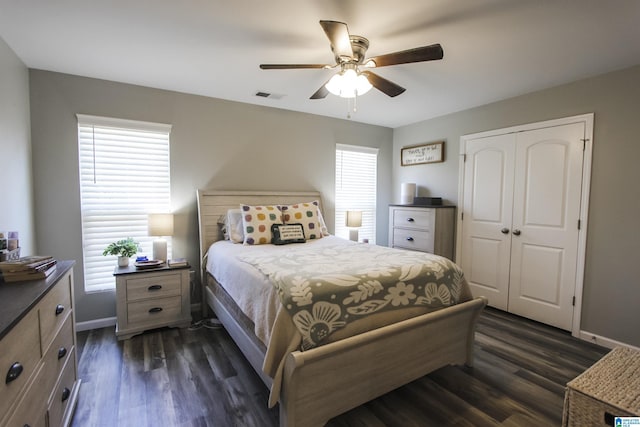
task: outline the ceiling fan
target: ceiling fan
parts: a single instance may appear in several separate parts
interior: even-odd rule
[[[372,86],[391,97],[397,96],[405,92],[404,88],[366,69],[372,68],[442,59],[444,54],[441,44],[435,44],[396,52],[365,59],[365,55],[370,42],[362,36],[350,35],[346,23],[328,20],[321,20],[320,24],[328,37],[336,61],[335,65],[321,64],[260,64],[260,68],[264,70],[283,69],[331,69],[340,67],[340,71],[315,92],[309,99],[323,99],[330,93],[349,98],[362,94],[369,90]],[[350,84],[348,89],[341,84]]]

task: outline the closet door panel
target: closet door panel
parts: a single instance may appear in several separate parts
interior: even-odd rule
[[[511,247],[510,234],[503,231],[510,228],[512,215],[515,142],[515,135],[500,135],[497,136],[470,141],[466,152],[463,215],[463,241],[460,263],[474,295],[482,295],[488,297],[490,306],[507,310],[509,285],[509,267]]]
[[[573,311],[572,300],[575,287],[582,170],[582,139],[584,135],[584,124],[577,123],[518,133],[515,163],[512,238],[512,253],[510,282],[509,311],[565,329],[571,329]]]

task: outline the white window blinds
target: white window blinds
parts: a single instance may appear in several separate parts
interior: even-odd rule
[[[84,282],[86,291],[97,291],[115,288],[113,273],[116,262],[116,256],[103,256],[102,252],[109,243],[129,237],[139,242],[143,253],[151,258],[153,238],[147,236],[147,214],[152,213],[170,213],[170,178],[169,143],[170,125],[83,115],[77,115],[78,121],[79,158],[84,267]],[[169,238],[168,253],[170,257],[171,250]]]
[[[336,177],[335,226],[335,235],[349,239],[349,229],[345,224],[346,211],[354,210],[362,212],[362,226],[358,229],[360,242],[367,238],[370,243],[375,243],[376,231],[376,204],[377,182],[377,163],[378,149],[366,147],[336,144]]]

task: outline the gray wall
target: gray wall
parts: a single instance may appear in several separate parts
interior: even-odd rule
[[[0,232],[19,231],[21,254],[26,255],[31,255],[35,253],[35,234],[33,217],[31,154],[28,71],[26,67],[4,41],[0,37],[0,159],[2,182],[0,186]]]
[[[389,197],[391,177],[392,129],[264,107],[44,71],[30,70],[35,207],[39,249],[61,259],[75,259],[77,318],[79,322],[115,316],[115,298],[113,292],[85,293],[83,283],[76,113],[173,124],[171,139],[171,180],[172,208],[176,215],[173,255],[187,257],[195,268],[199,268],[197,217],[195,193],[198,188],[241,190],[317,190],[323,193],[327,226],[333,231],[335,163],[335,143],[371,146],[379,148],[378,242],[386,245]]]
[[[640,347],[640,311],[637,306],[640,301],[640,224],[638,220],[640,207],[640,65],[632,68],[576,82],[395,129],[394,134],[392,200],[399,201],[400,182],[416,182],[420,187],[421,195],[441,196],[451,203],[457,203],[459,142],[462,135],[523,124],[593,112],[595,116],[592,174],[581,329],[597,335]],[[409,145],[445,139],[446,163],[401,167],[399,157],[401,147]]]

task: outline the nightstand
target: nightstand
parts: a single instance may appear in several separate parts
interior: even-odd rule
[[[191,324],[189,266],[175,267],[162,267],[150,269],[138,269],[132,265],[127,267],[116,267],[114,274],[116,278],[116,308],[117,314],[116,335],[119,340],[128,339],[135,335],[151,329],[168,326],[173,327],[187,327]]]
[[[446,205],[428,206],[404,205],[389,205],[389,246],[430,253],[446,257],[453,260],[454,250],[455,206]]]

